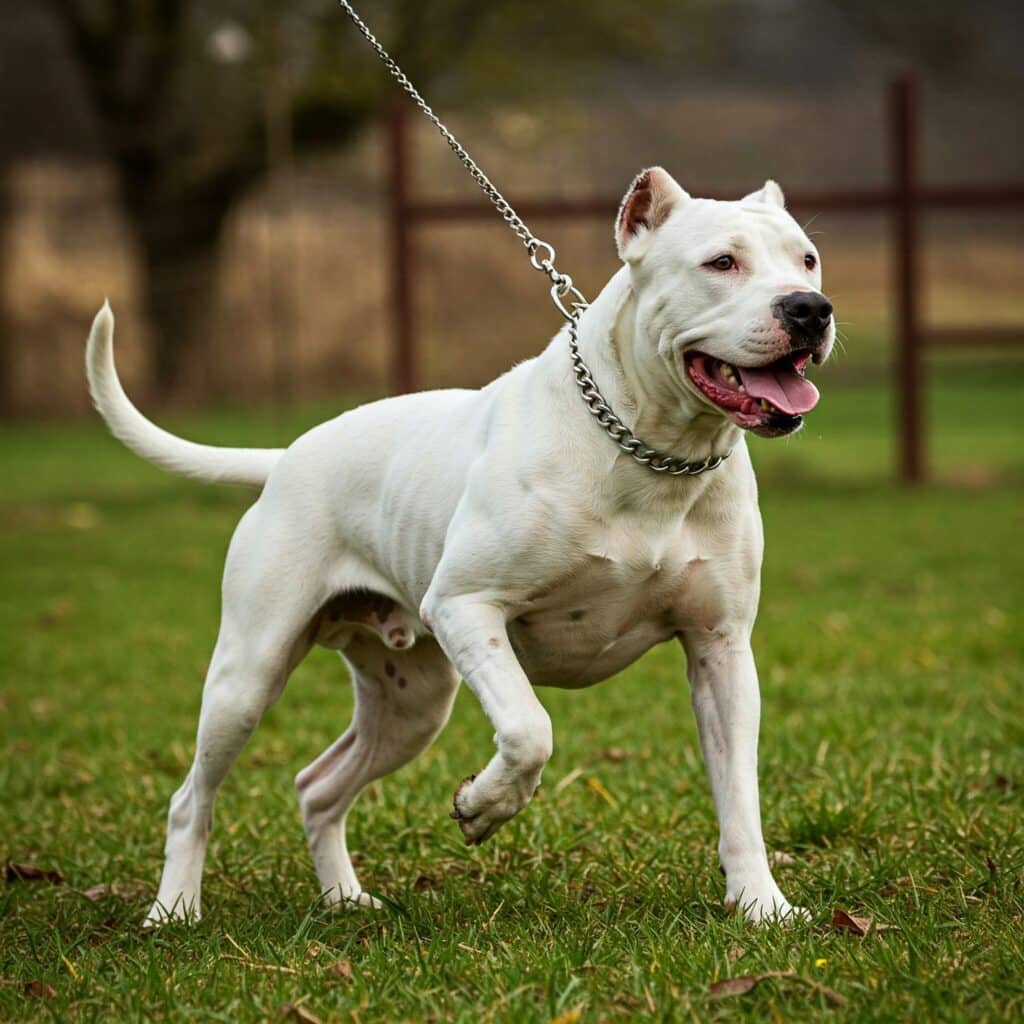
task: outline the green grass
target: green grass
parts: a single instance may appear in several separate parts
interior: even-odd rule
[[[448,813],[453,785],[490,756],[490,728],[472,699],[461,693],[451,725],[426,757],[364,794],[349,821],[363,883],[389,901],[380,914],[322,912],[292,790],[292,775],[340,733],[349,718],[351,694],[337,658],[318,650],[301,666],[224,786],[209,854],[202,923],[142,933],[138,927],[158,878],[166,803],[189,761],[204,667],[216,632],[219,566],[245,494],[176,481],[137,461],[93,426],[7,429],[0,438],[0,602],[0,855],[64,873],[64,885],[17,881],[0,886],[0,1019],[271,1021],[290,1003],[324,1021],[777,1020],[1019,1020],[1024,1012],[1024,817],[1024,654],[1019,623],[1024,600],[1024,459],[1020,423],[1021,375],[944,379],[931,391],[937,485],[909,493],[892,488],[887,398],[871,388],[829,393],[800,438],[755,445],[768,543],[756,645],[763,688],[762,799],[768,847],[793,855],[776,873],[789,898],[812,909],[814,925],[756,931],[723,911],[714,821],[688,701],[681,652],[668,644],[621,676],[587,692],[542,694],[556,725],[556,751],[536,801],[482,849],[466,850]],[[316,410],[285,414],[231,414],[173,423],[200,438],[274,444],[318,416]],[[747,995],[711,997],[708,986],[726,977],[789,970],[815,984],[769,978]],[[837,907],[895,927],[863,937],[834,930],[829,923]],[[116,890],[97,900],[82,892],[103,882]],[[52,987],[54,996],[25,993],[34,980]],[[846,1000],[834,1007],[820,985]],[[330,969],[347,961],[351,979]]]

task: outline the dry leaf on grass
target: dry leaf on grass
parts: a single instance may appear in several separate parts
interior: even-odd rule
[[[80,891],[79,894],[94,902],[99,901],[111,895],[127,900],[132,899],[142,894],[149,888],[141,883],[122,884],[118,883],[100,883]]]
[[[851,915],[844,910],[837,908],[834,913],[831,924],[832,928],[838,931],[848,931],[863,938],[873,931],[877,933],[896,929],[896,926],[882,922],[878,922],[869,917]]]
[[[800,983],[818,992],[835,1006],[845,1005],[845,998],[827,986],[793,972],[785,971],[771,971],[753,975],[742,975],[716,982],[709,987],[711,996],[724,997],[749,993],[763,981],[773,979]]]
[[[581,1019],[582,1011],[582,1006],[577,1006],[560,1014],[551,1020],[550,1024],[576,1024]]]
[[[773,851],[768,857],[770,865],[774,867],[791,865],[797,863],[797,858],[788,852],[782,851]]]
[[[279,1011],[279,1016],[281,1019],[300,1022],[300,1024],[323,1024],[323,1020],[306,1008],[291,1002],[282,1005]]]
[[[16,863],[8,859],[5,864],[5,878],[6,882],[45,880],[53,884],[60,884],[64,882],[64,876],[55,869],[42,869],[32,865]]]
[[[24,987],[25,994],[39,998],[56,998],[57,992],[52,986],[45,982],[37,979],[26,983]]]
[[[353,971],[352,966],[349,960],[345,959],[332,964],[326,968],[326,972],[331,975],[336,976],[348,981],[353,980]]]
[[[766,978],[775,975],[762,974],[758,975],[741,975],[715,982],[710,987],[710,995],[719,996],[741,995],[749,992]]]

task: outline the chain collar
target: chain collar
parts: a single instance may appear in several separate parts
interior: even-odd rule
[[[625,425],[608,405],[597,386],[587,365],[583,359],[578,347],[578,324],[580,313],[575,311],[569,318],[569,346],[575,377],[584,403],[600,425],[619,448],[639,463],[658,473],[664,473],[671,476],[695,476],[718,467],[731,453],[731,449],[722,455],[710,456],[702,461],[694,462],[650,448]]]
[[[601,426],[623,452],[653,471],[674,476],[695,475],[717,468],[732,452],[709,457],[699,463],[663,453],[649,447],[632,433],[606,403],[579,351],[578,342],[578,322],[589,304],[567,274],[560,273],[554,266],[555,250],[550,244],[534,236],[527,225],[426,102],[397,63],[387,52],[347,0],[338,0],[340,7],[349,17],[400,86],[425,116],[431,121],[504,220],[525,246],[532,266],[547,275],[552,284],[551,296],[555,305],[569,323],[569,345],[575,375],[583,401]]]

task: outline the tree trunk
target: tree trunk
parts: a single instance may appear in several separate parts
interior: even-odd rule
[[[10,259],[11,227],[13,216],[13,183],[10,169],[0,165],[0,418],[7,418],[12,415],[15,398],[13,354],[15,350],[14,324],[9,305],[9,289],[7,283],[7,271]]]
[[[173,195],[161,190],[158,182],[127,181],[122,178],[125,206],[140,243],[145,307],[153,327],[152,378],[159,398],[170,399],[180,390],[187,364],[204,346],[217,285],[218,259],[223,224],[232,200],[227,189],[207,189],[200,193]]]

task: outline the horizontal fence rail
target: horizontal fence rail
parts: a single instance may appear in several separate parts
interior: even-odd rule
[[[786,191],[786,208],[827,212],[873,212],[895,209],[901,201],[900,194],[891,188],[808,191]],[[972,186],[918,188],[913,198],[916,205],[940,210],[953,209],[1004,208],[1010,206],[1024,207],[1024,187],[997,187],[990,189]],[[598,197],[543,200],[513,197],[507,200],[525,218],[560,220],[571,219],[607,218],[617,211],[621,198]],[[418,224],[456,220],[489,220],[494,218],[494,206],[484,201],[468,200],[434,200],[412,199],[401,208],[405,217]],[[739,192],[733,195],[718,193],[715,198],[728,200],[741,198]],[[714,191],[688,187],[693,195],[709,195]]]

